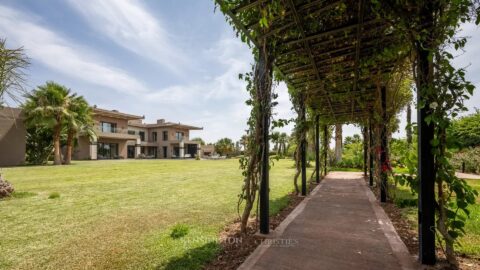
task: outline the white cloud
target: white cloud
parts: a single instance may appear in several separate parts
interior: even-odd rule
[[[227,99],[232,100],[239,100],[243,103],[248,96],[245,89],[245,83],[238,79],[238,74],[243,73],[250,70],[250,63],[252,60],[252,56],[248,48],[238,40],[231,38],[226,38],[218,41],[214,47],[206,51],[207,57],[213,59],[220,64],[220,68],[223,72],[215,76],[206,78],[200,81],[194,81],[186,80],[187,83],[179,84],[160,89],[145,96],[145,99],[151,102],[166,104],[173,103],[177,104],[196,103],[200,102],[203,103],[214,102]]]
[[[145,58],[153,60],[172,71],[179,74],[188,63],[185,57],[175,46],[171,39],[170,35],[156,18],[150,14],[144,6],[139,1],[123,0],[107,0],[91,1],[69,0],[70,5],[82,15],[95,31],[97,31],[113,40],[116,44]]]
[[[147,92],[146,87],[140,82],[121,69],[112,67],[101,63],[101,59],[93,52],[75,45],[49,29],[43,26],[29,14],[23,13],[0,5],[0,32],[4,34],[10,42],[12,41],[17,44],[24,47],[28,56],[51,69],[77,79],[88,82],[92,84],[105,87],[129,94],[135,94]]]

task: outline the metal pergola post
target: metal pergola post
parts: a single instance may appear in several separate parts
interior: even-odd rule
[[[324,163],[324,176],[328,175],[327,174],[327,169],[328,151],[328,127],[326,124],[324,127],[324,141],[323,145]]]
[[[362,128],[363,138],[363,163],[364,175],[366,178],[368,167],[367,169],[368,153],[368,141],[367,126],[365,125],[364,124]]]
[[[372,122],[372,117],[370,117],[369,122],[368,132],[369,134],[369,184],[372,188],[373,186],[374,180],[373,176],[374,166],[373,160],[374,161],[373,145],[373,141]]]
[[[320,173],[321,175],[320,168],[320,150],[319,143],[320,145],[319,124],[319,117],[317,114],[315,121],[315,163],[316,179],[316,183],[319,183],[320,181]]]
[[[386,119],[387,121],[386,102],[386,86],[381,86],[381,96],[382,118],[383,122],[381,126],[381,157],[380,155],[381,172],[380,199],[381,203],[386,202],[387,198],[387,178],[388,176],[386,171],[388,166],[387,161],[387,126]]]
[[[418,206],[419,257],[422,264],[432,265],[436,263],[435,240],[435,181],[434,158],[432,151],[431,141],[434,139],[434,128],[432,124],[428,124],[425,120],[430,113],[430,104],[429,99],[425,92],[433,83],[433,77],[430,72],[432,64],[430,57],[431,51],[419,45],[417,57],[418,79],[420,85],[417,85],[417,104],[424,104],[423,107],[417,105],[418,145],[418,179],[419,183]],[[427,3],[423,9],[424,19],[425,24],[429,25],[433,24],[432,3],[426,2]]]
[[[306,196],[307,192],[307,180],[306,167],[306,137],[302,137],[301,142],[300,149],[301,153],[301,175],[302,181],[301,194],[302,196]],[[305,124],[306,120],[305,105],[304,103],[302,107],[301,105],[301,122]],[[304,102],[303,98],[301,102]]]

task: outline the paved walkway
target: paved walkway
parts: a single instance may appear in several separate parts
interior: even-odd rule
[[[417,269],[417,265],[414,259],[408,252],[405,246],[396,233],[388,218],[363,180],[361,173],[332,172],[322,182],[284,221],[272,234],[272,238],[268,239],[261,245],[254,252],[239,269],[331,269],[340,270],[363,269],[367,270],[406,269]]]
[[[463,179],[471,179],[480,180],[480,175],[472,174],[457,172],[456,171],[456,176]]]

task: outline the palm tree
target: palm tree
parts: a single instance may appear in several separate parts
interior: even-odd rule
[[[67,135],[66,147],[65,164],[70,164],[71,162],[74,140],[77,135],[81,135],[86,136],[90,138],[90,140],[96,140],[96,134],[93,125],[92,110],[88,103],[82,96],[78,96],[72,95],[70,105],[68,109],[70,113],[65,119],[65,127]]]
[[[288,135],[284,132],[282,132],[279,136],[279,147],[278,151],[281,156],[285,156],[286,152],[286,146],[288,139]]]
[[[7,97],[17,102],[19,97],[25,93],[24,88],[26,81],[26,75],[25,71],[30,64],[29,59],[24,52],[23,46],[19,48],[13,49],[8,49],[6,46],[6,40],[0,38],[0,106],[1,106],[6,97]]]
[[[54,82],[49,81],[44,85],[39,86],[30,93],[26,95],[27,101],[23,106],[27,126],[33,127],[38,126],[52,129],[52,137],[54,145],[54,165],[61,165],[60,143],[60,139],[64,122],[70,115],[69,109],[72,98],[70,90],[63,86]]]
[[[279,142],[280,132],[276,131],[277,132],[273,132],[270,136],[271,141],[275,144],[274,145],[273,150],[278,152]]]

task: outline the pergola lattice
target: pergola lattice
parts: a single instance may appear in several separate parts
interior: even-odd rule
[[[386,82],[394,70],[406,59],[406,55],[400,49],[391,57],[376,57],[390,48],[400,48],[408,42],[395,35],[392,26],[374,13],[372,3],[366,0],[281,0],[281,11],[268,21],[268,27],[262,27],[262,15],[260,6],[270,1],[262,0],[215,0],[237,30],[260,50],[266,43],[274,44],[274,48],[267,52],[273,59],[272,63],[287,85],[305,97],[304,102],[316,115],[316,141],[319,142],[319,119],[325,125],[345,122],[370,123],[370,134],[372,112],[381,105],[380,115],[386,120]],[[420,260],[426,264],[433,264],[435,260],[435,234],[431,229],[434,225],[434,193],[433,166],[429,160],[432,156],[429,143],[433,135],[424,124],[419,124],[419,160],[421,189],[419,201]],[[268,233],[268,168],[262,175],[260,190],[260,233]],[[387,145],[385,120],[381,129],[381,164],[387,163],[385,151]],[[302,155],[302,195],[306,193],[305,157],[307,152],[303,146]],[[268,123],[261,129],[264,134],[262,145],[264,153],[268,152]],[[387,182],[386,177],[381,180],[381,202],[386,200],[385,187]],[[319,173],[320,163],[318,143],[316,143],[316,168]],[[423,123],[424,112],[419,109],[419,123]],[[372,184],[372,164],[370,163],[370,183]],[[263,163],[268,162],[268,157],[264,156]],[[369,150],[370,160],[373,153]]]

